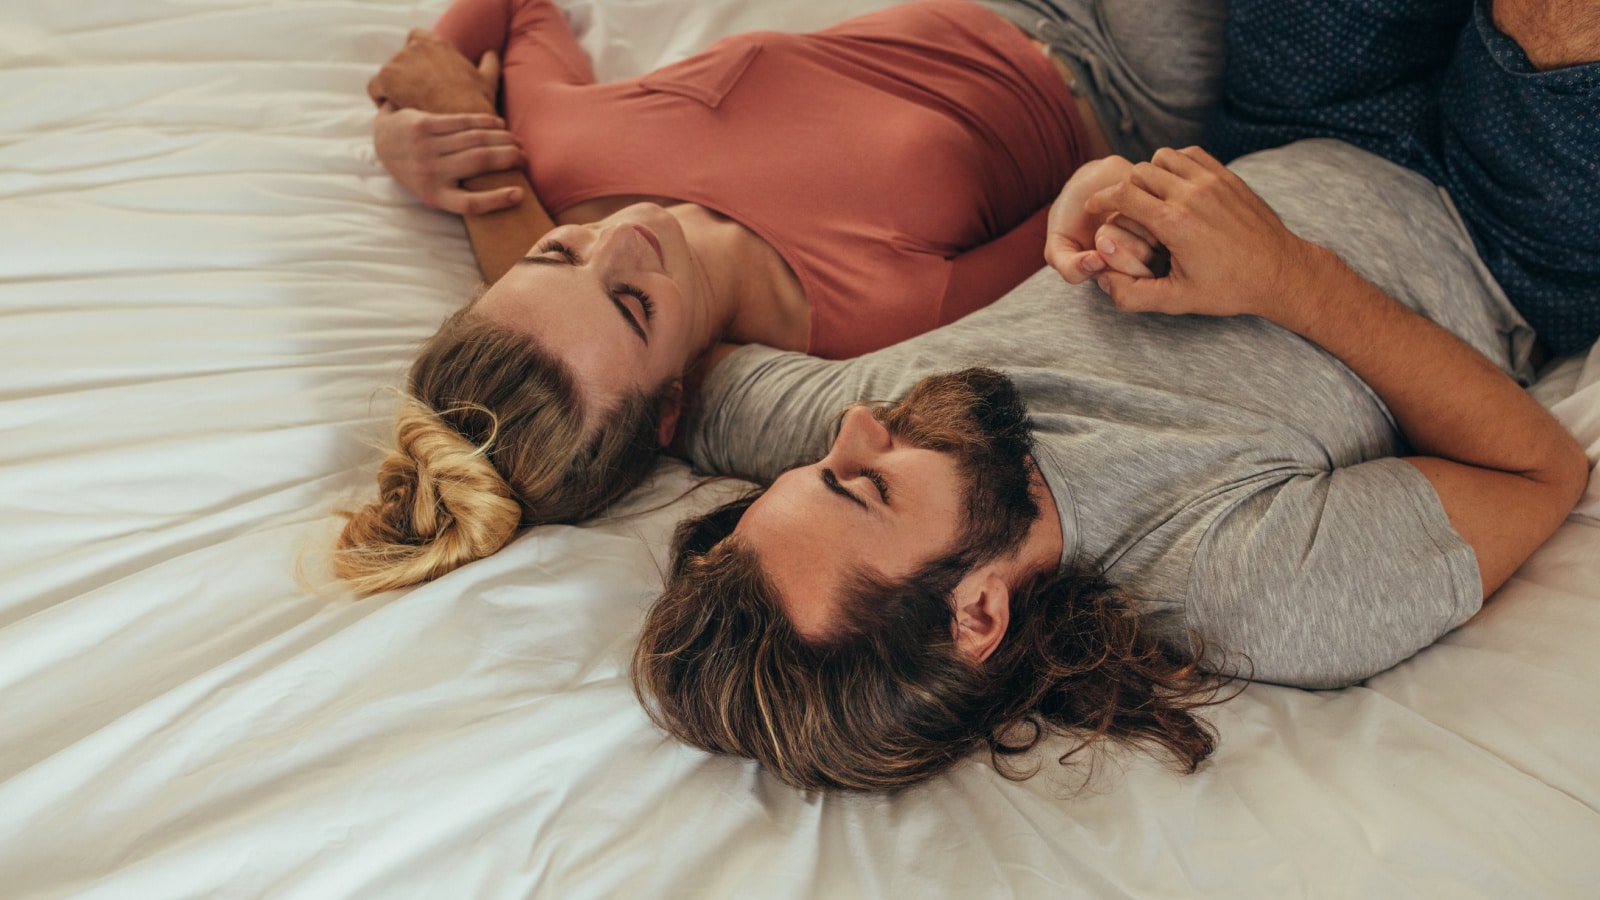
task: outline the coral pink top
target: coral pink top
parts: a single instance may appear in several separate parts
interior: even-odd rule
[[[610,195],[651,194],[700,204],[736,220],[769,242],[796,273],[811,308],[809,353],[834,359],[860,355],[949,322],[991,302],[1042,266],[1047,206],[1086,155],[1088,140],[1069,89],[1039,48],[1002,17],[966,0],[924,0],[868,14],[812,34],[757,32],[726,38],[692,58],[625,81],[600,84],[559,9],[548,0],[457,0],[435,29],[473,61],[490,48],[502,53],[504,116],[528,149],[530,184],[552,214],[584,201]]]

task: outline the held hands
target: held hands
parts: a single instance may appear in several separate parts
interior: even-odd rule
[[[482,113],[435,114],[412,109],[398,109],[386,102],[379,110],[374,128],[374,146],[379,159],[392,176],[429,206],[462,215],[479,215],[515,206],[522,200],[520,189],[505,188],[488,191],[468,191],[460,182],[483,174],[516,168],[524,163],[524,155],[518,139],[498,116]]]
[[[500,62],[494,51],[487,52],[476,66],[459,53],[453,45],[426,29],[412,29],[406,43],[379,71],[368,83],[368,93],[377,106],[391,105],[399,109],[415,108],[435,113],[479,113],[494,114],[500,75]]]
[[[1111,156],[1090,162],[1079,168],[1068,181],[1052,206],[1048,217],[1045,259],[1069,283],[1077,284],[1111,269],[1135,277],[1153,277],[1162,264],[1162,253],[1153,237],[1140,226],[1115,212],[1091,213],[1084,208],[1088,199],[1102,190],[1119,184],[1129,176],[1135,166],[1121,156]]]
[[[1222,316],[1255,314],[1292,328],[1314,300],[1311,280],[1327,252],[1291,233],[1272,210],[1240,178],[1200,148],[1163,149],[1148,163],[1127,166],[1124,177],[1111,184],[1098,182],[1071,220],[1081,236],[1085,221],[1126,225],[1120,241],[1119,253],[1101,255],[1108,267],[1093,276],[1121,311]],[[1127,248],[1130,259],[1152,253],[1155,244],[1170,253],[1170,270],[1163,278],[1140,274],[1126,261],[1114,261]],[[1051,243],[1056,242],[1056,209],[1051,210]],[[1070,281],[1083,281],[1082,271],[1066,278]],[[1077,256],[1063,258],[1069,269]],[[1062,198],[1074,187],[1070,180]],[[1102,225],[1095,237],[1106,233]]]
[[[450,44],[427,30],[413,29],[404,45],[368,83],[368,94],[379,108],[374,127],[374,147],[385,169],[429,206],[462,215],[478,215],[512,207],[521,202],[522,192],[514,187],[475,192],[462,188],[460,182],[482,175],[516,168],[525,163],[520,143],[494,111],[500,76],[500,60],[494,51],[486,52],[476,67]]]

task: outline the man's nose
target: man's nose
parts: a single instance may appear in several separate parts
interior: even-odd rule
[[[871,410],[865,406],[858,405],[847,410],[841,423],[841,440],[847,443],[854,451],[874,454],[886,452],[892,448],[892,438],[886,427],[874,417]]]

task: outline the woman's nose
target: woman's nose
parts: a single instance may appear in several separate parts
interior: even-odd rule
[[[597,261],[607,259],[614,256],[619,246],[623,242],[625,237],[620,230],[622,226],[616,223],[601,223],[596,225],[598,233],[592,244],[590,256]]]
[[[610,222],[603,224],[590,254],[595,261],[616,264],[628,268],[645,266],[654,251],[631,222]]]

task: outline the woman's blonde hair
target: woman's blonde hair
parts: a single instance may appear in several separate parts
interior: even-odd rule
[[[431,579],[504,547],[522,525],[578,521],[598,515],[643,480],[655,464],[663,403],[677,382],[663,385],[652,394],[636,392],[587,423],[579,389],[566,366],[532,339],[473,315],[471,305],[448,318],[422,349],[411,370],[408,395],[395,420],[395,445],[377,472],[379,498],[360,509],[341,513],[348,519],[335,545],[334,572],[359,594],[366,595]]]

